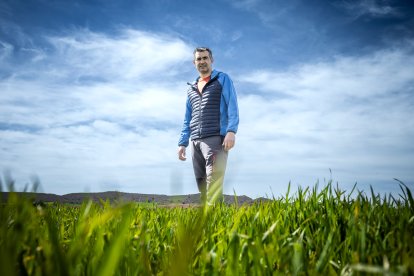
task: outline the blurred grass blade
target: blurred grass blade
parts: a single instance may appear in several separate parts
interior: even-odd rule
[[[122,207],[123,212],[121,214],[120,221],[113,238],[110,242],[109,246],[102,257],[102,261],[96,275],[107,276],[114,275],[117,270],[121,258],[124,254],[124,249],[127,243],[129,235],[128,236],[129,227],[131,220],[130,212],[128,212],[129,205]]]

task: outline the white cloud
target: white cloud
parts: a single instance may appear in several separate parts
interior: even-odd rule
[[[243,77],[245,81],[259,84],[263,91],[270,93],[281,91],[292,96],[297,96],[298,92],[302,96],[314,97],[320,95],[319,91],[331,91],[342,98],[350,96],[359,97],[363,97],[378,96],[389,93],[392,89],[399,91],[408,83],[412,80],[412,75],[410,70],[414,67],[411,63],[414,59],[409,51],[391,50],[380,51],[370,56],[364,57],[338,57],[332,62],[304,65],[286,72],[257,71],[251,75]]]
[[[230,1],[232,6],[238,9],[247,11],[256,15],[260,20],[264,26],[269,27],[278,27],[277,25],[281,23],[279,20],[288,14],[292,10],[299,5],[301,5],[300,1],[295,0],[289,1],[283,1],[261,0],[245,0],[241,1]],[[286,21],[286,17],[285,19],[282,21]],[[279,22],[276,25],[275,22]]]
[[[6,59],[10,57],[13,51],[13,46],[8,43],[0,41],[0,60],[1,62],[5,62]]]
[[[243,32],[239,30],[238,30],[234,32],[233,32],[230,39],[231,39],[232,42],[236,42],[237,41],[241,38],[243,37]]]
[[[166,35],[160,35],[129,29],[125,29],[120,35],[115,37],[104,34],[83,30],[75,34],[61,37],[49,37],[48,40],[53,45],[56,50],[56,58],[61,62],[60,66],[68,69],[70,73],[77,77],[93,76],[107,80],[121,79],[136,80],[145,76],[162,73],[162,77],[174,75],[177,71],[177,66],[186,62],[191,56],[191,49],[182,41]]]
[[[357,18],[361,16],[367,15],[373,17],[398,17],[401,15],[399,11],[391,6],[387,0],[363,0],[359,1],[353,2],[346,1],[342,1],[340,5],[346,9],[353,17]]]
[[[260,4],[261,0],[244,0],[240,1],[232,2],[232,3],[235,7],[248,10],[253,8]]]

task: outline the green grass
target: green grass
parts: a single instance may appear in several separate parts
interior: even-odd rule
[[[0,275],[287,275],[414,275],[414,203],[411,191],[401,182],[401,196],[397,199],[389,195],[382,198],[371,190],[369,196],[359,192],[353,195],[332,187],[330,183],[320,191],[316,187],[297,190],[294,194],[290,195],[290,185],[285,196],[271,201],[245,206],[218,204],[192,208],[163,208],[156,205],[145,205],[131,203],[112,205],[108,202],[95,203],[86,202],[80,206],[52,204],[41,207],[33,205],[30,199],[20,197],[12,193],[7,202],[2,203],[0,209]]]

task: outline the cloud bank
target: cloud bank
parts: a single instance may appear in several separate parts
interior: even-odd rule
[[[414,120],[411,114],[414,107],[414,71],[413,44],[409,43],[403,48],[396,48],[379,51],[370,55],[350,57],[339,56],[331,61],[296,66],[287,71],[257,70],[245,75],[239,76],[239,86],[245,86],[242,103],[242,122],[240,138],[243,148],[241,152],[248,153],[242,159],[246,162],[240,170],[256,172],[256,179],[251,179],[256,185],[266,182],[269,186],[283,184],[291,180],[293,184],[306,186],[330,177],[329,168],[333,173],[333,178],[345,187],[350,187],[357,182],[363,187],[371,185],[379,191],[394,190],[399,187],[392,178],[413,179],[414,149],[411,142],[414,137]]]
[[[115,36],[110,36],[85,30],[59,36],[45,37],[47,47],[30,49],[31,57],[23,64],[14,64],[10,46],[3,42],[2,61],[10,61],[6,66],[10,68],[0,82],[0,120],[2,168],[9,168],[19,176],[38,174],[43,182],[43,189],[49,192],[63,193],[86,190],[119,189],[144,192],[154,191],[150,183],[161,182],[153,176],[164,175],[162,186],[168,184],[172,160],[175,156],[175,146],[182,118],[182,111],[185,100],[186,79],[177,78],[178,72],[182,76],[192,68],[190,61],[192,49],[182,40],[168,36],[128,29]]]
[[[10,169],[22,187],[31,174],[36,174],[41,178],[43,191],[61,194],[70,192],[120,190],[126,192],[155,193],[197,193],[190,162],[178,162],[176,155],[176,146],[184,112],[186,82],[196,76],[191,61],[192,45],[174,36],[131,29],[126,29],[111,35],[83,29],[53,36],[44,35],[42,46],[37,45],[18,50],[6,42],[0,42],[0,58],[2,62],[0,89],[0,167]],[[325,181],[331,177],[343,187],[349,189],[357,182],[363,187],[371,185],[379,192],[398,191],[398,185],[392,180],[397,177],[412,186],[414,157],[414,120],[411,115],[414,104],[414,73],[413,42],[408,42],[402,47],[388,48],[363,56],[339,56],[322,62],[298,64],[283,71],[270,68],[251,68],[247,74],[234,70],[231,74],[239,94],[241,121],[235,149],[230,154],[224,192],[248,195],[254,197],[272,193],[283,194],[289,181],[294,185],[306,186]]]

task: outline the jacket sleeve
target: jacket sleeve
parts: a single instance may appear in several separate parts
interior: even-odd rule
[[[190,133],[190,125],[192,110],[191,104],[189,98],[187,97],[186,105],[186,109],[184,121],[179,140],[178,145],[187,147],[189,143]]]
[[[227,127],[226,132],[232,132],[237,133],[239,122],[239,114],[237,96],[232,80],[228,76],[227,74],[224,74],[223,83],[223,95],[226,102],[227,108],[228,123]]]

